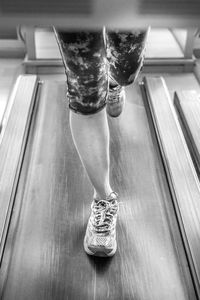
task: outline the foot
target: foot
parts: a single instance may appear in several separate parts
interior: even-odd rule
[[[116,236],[116,228],[117,214],[119,209],[119,205],[117,200],[118,196],[116,192],[112,192],[105,200],[93,200],[91,207],[91,214],[88,222],[85,236],[84,241],[84,248],[87,254],[96,256],[105,257],[110,257],[114,255],[116,251],[117,247]]]
[[[108,114],[112,117],[118,117],[122,112],[125,102],[125,88],[119,85],[114,86],[110,85],[109,89],[109,93],[107,103],[106,109]]]

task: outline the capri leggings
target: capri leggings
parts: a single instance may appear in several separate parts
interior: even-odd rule
[[[149,30],[117,31],[104,29],[97,31],[77,31],[75,32],[65,31],[55,28],[54,31],[61,54],[65,70],[67,81],[67,97],[70,109],[77,113],[85,114],[93,114],[103,109],[106,105],[109,89],[109,85],[110,81],[114,82],[116,85],[125,86],[129,85],[135,81],[143,64],[145,47],[147,36]]]

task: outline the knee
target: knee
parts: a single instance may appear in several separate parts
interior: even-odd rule
[[[118,84],[122,86],[127,86],[135,82],[137,79],[142,70],[144,62],[144,58],[141,58],[138,62],[132,63],[132,65],[123,72],[123,70],[119,76],[118,76],[117,80]]]
[[[85,115],[91,115],[96,113],[102,110],[106,106],[106,102],[108,94],[108,81],[107,77],[103,75],[102,77],[98,76],[99,81],[96,79],[87,80],[81,77],[80,80],[73,81],[72,79],[68,77],[67,91],[67,95],[69,107],[73,112]]]
[[[102,115],[106,114],[106,111],[103,106],[102,108],[98,110],[92,111],[89,113],[85,113],[85,110],[83,113],[83,110],[75,110],[70,106],[69,105],[69,110],[70,118],[73,117],[75,119],[90,121],[95,120],[93,121],[100,119],[98,118],[102,118]]]
[[[75,101],[71,101],[69,104],[69,108],[73,113],[80,114],[86,116],[91,117],[97,113],[101,111],[105,108],[106,104],[106,101],[103,103],[98,104],[100,105],[93,105],[93,103],[89,103],[85,105],[83,105],[80,103]]]

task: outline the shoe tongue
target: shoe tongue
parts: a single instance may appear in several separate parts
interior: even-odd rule
[[[117,194],[115,192],[111,192],[106,198],[107,199],[94,199],[95,204],[97,204],[101,201],[104,200],[102,201],[107,201],[111,203],[116,201],[117,199]]]
[[[106,200],[94,200],[94,202],[97,207],[106,208],[107,204],[108,201]],[[111,202],[110,200],[109,202]]]
[[[109,196],[107,196],[106,200],[110,202],[114,201],[112,200],[117,200],[117,194],[115,192],[111,192]]]

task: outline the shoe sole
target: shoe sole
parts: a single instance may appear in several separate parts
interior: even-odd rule
[[[115,242],[114,247],[111,251],[105,248],[103,249],[98,248],[100,247],[88,247],[84,238],[84,248],[85,252],[89,255],[101,257],[112,257],[116,252],[117,246],[117,242]]]

